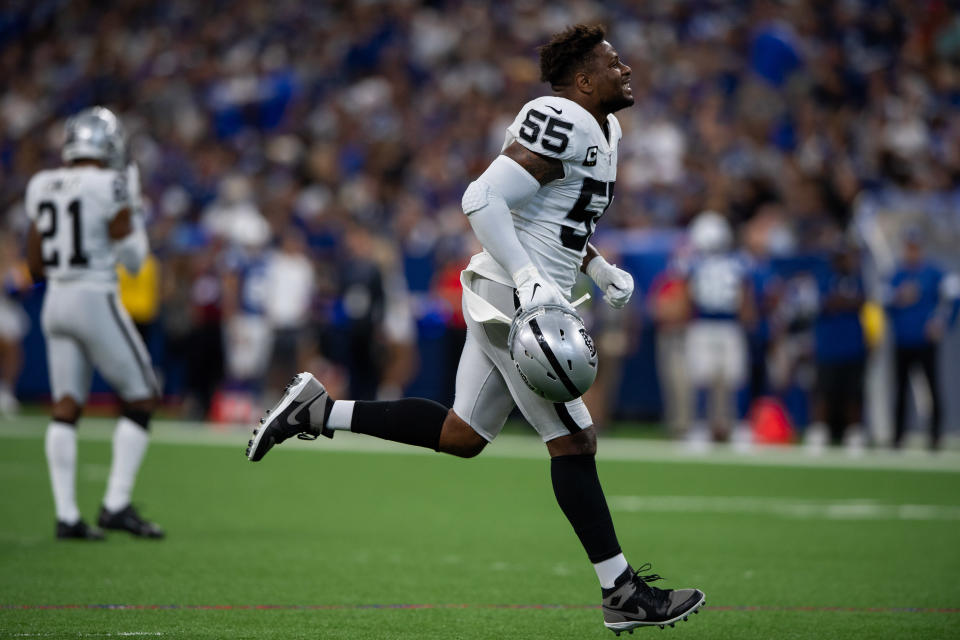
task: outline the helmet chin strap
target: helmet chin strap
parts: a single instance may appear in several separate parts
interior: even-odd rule
[[[586,293],[576,300],[571,303],[573,307],[578,307],[587,301],[591,298],[591,293]]]

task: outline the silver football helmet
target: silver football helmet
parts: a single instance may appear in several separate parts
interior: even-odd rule
[[[66,162],[78,159],[94,159],[103,161],[113,168],[120,169],[126,165],[124,132],[119,120],[111,111],[103,107],[95,106],[81,111],[67,119],[65,126],[66,137],[62,152],[62,159]]]
[[[598,361],[596,348],[592,339],[585,330],[582,319],[570,310],[560,305],[545,305],[520,312],[513,320],[508,338],[508,346],[511,356],[521,377],[530,389],[551,402],[566,402],[579,397],[588,390],[596,378]]]

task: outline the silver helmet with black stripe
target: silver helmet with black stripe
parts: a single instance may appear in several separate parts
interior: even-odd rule
[[[596,377],[598,360],[594,342],[585,329],[581,317],[561,305],[545,305],[520,312],[513,320],[508,338],[508,346],[511,356],[521,377],[530,389],[551,402],[566,402],[579,397],[589,389]]]

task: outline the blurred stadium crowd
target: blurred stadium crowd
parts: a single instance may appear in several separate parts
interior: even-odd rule
[[[907,234],[934,256],[960,239],[960,18],[953,2],[930,0],[571,2],[372,1],[317,3],[248,0],[195,2],[11,0],[0,7],[0,191],[8,300],[36,314],[39,295],[17,271],[17,244],[24,230],[23,191],[32,173],[58,163],[64,117],[91,104],[105,104],[123,117],[132,159],[140,168],[154,259],[137,278],[122,280],[124,300],[147,336],[171,400],[183,400],[186,415],[247,418],[243,397],[267,403],[295,369],[311,368],[338,394],[356,398],[391,397],[410,391],[449,401],[464,328],[460,314],[458,272],[477,248],[459,206],[463,189],[499,151],[504,129],[524,102],[549,90],[539,82],[535,46],[574,22],[600,22],[632,72],[637,105],[618,114],[624,130],[615,203],[599,227],[596,243],[633,272],[639,286],[625,323],[592,307],[604,367],[590,403],[596,418],[666,416],[678,431],[694,420],[688,373],[680,365],[685,326],[695,313],[672,295],[683,288],[688,223],[703,210],[719,211],[730,223],[750,268],[754,314],[737,319],[746,330],[750,375],[735,404],[742,419],[751,397],[779,396],[797,425],[820,420],[804,407],[823,363],[834,357],[868,360],[868,346],[883,343],[882,308]],[[848,271],[862,280],[863,295],[850,310],[859,328],[836,336],[826,300]],[[20,394],[42,395],[45,376],[35,321],[27,336]],[[5,331],[0,369],[7,386],[17,379],[17,330]],[[837,355],[835,346],[859,341],[860,347]]]

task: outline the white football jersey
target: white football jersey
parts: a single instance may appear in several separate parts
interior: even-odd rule
[[[689,270],[688,279],[691,299],[698,317],[720,319],[734,319],[738,316],[742,302],[744,284],[747,274],[746,263],[734,253],[706,254],[694,260]]]
[[[114,246],[108,232],[108,226],[118,212],[131,205],[126,172],[89,166],[81,166],[41,171],[32,178],[27,187],[26,196],[27,214],[41,235],[43,260],[48,279],[55,282],[68,282],[114,284],[116,280]]]
[[[607,133],[590,113],[574,101],[554,96],[544,96],[527,103],[507,130],[503,150],[515,141],[537,154],[562,160],[564,176],[542,186],[534,196],[512,211],[518,238],[541,273],[550,278],[568,295],[575,282],[590,238],[598,221],[612,201],[616,176],[618,146],[622,133],[618,120],[611,114],[607,116]],[[511,279],[487,252],[474,256],[468,269],[502,283],[512,285]]]

